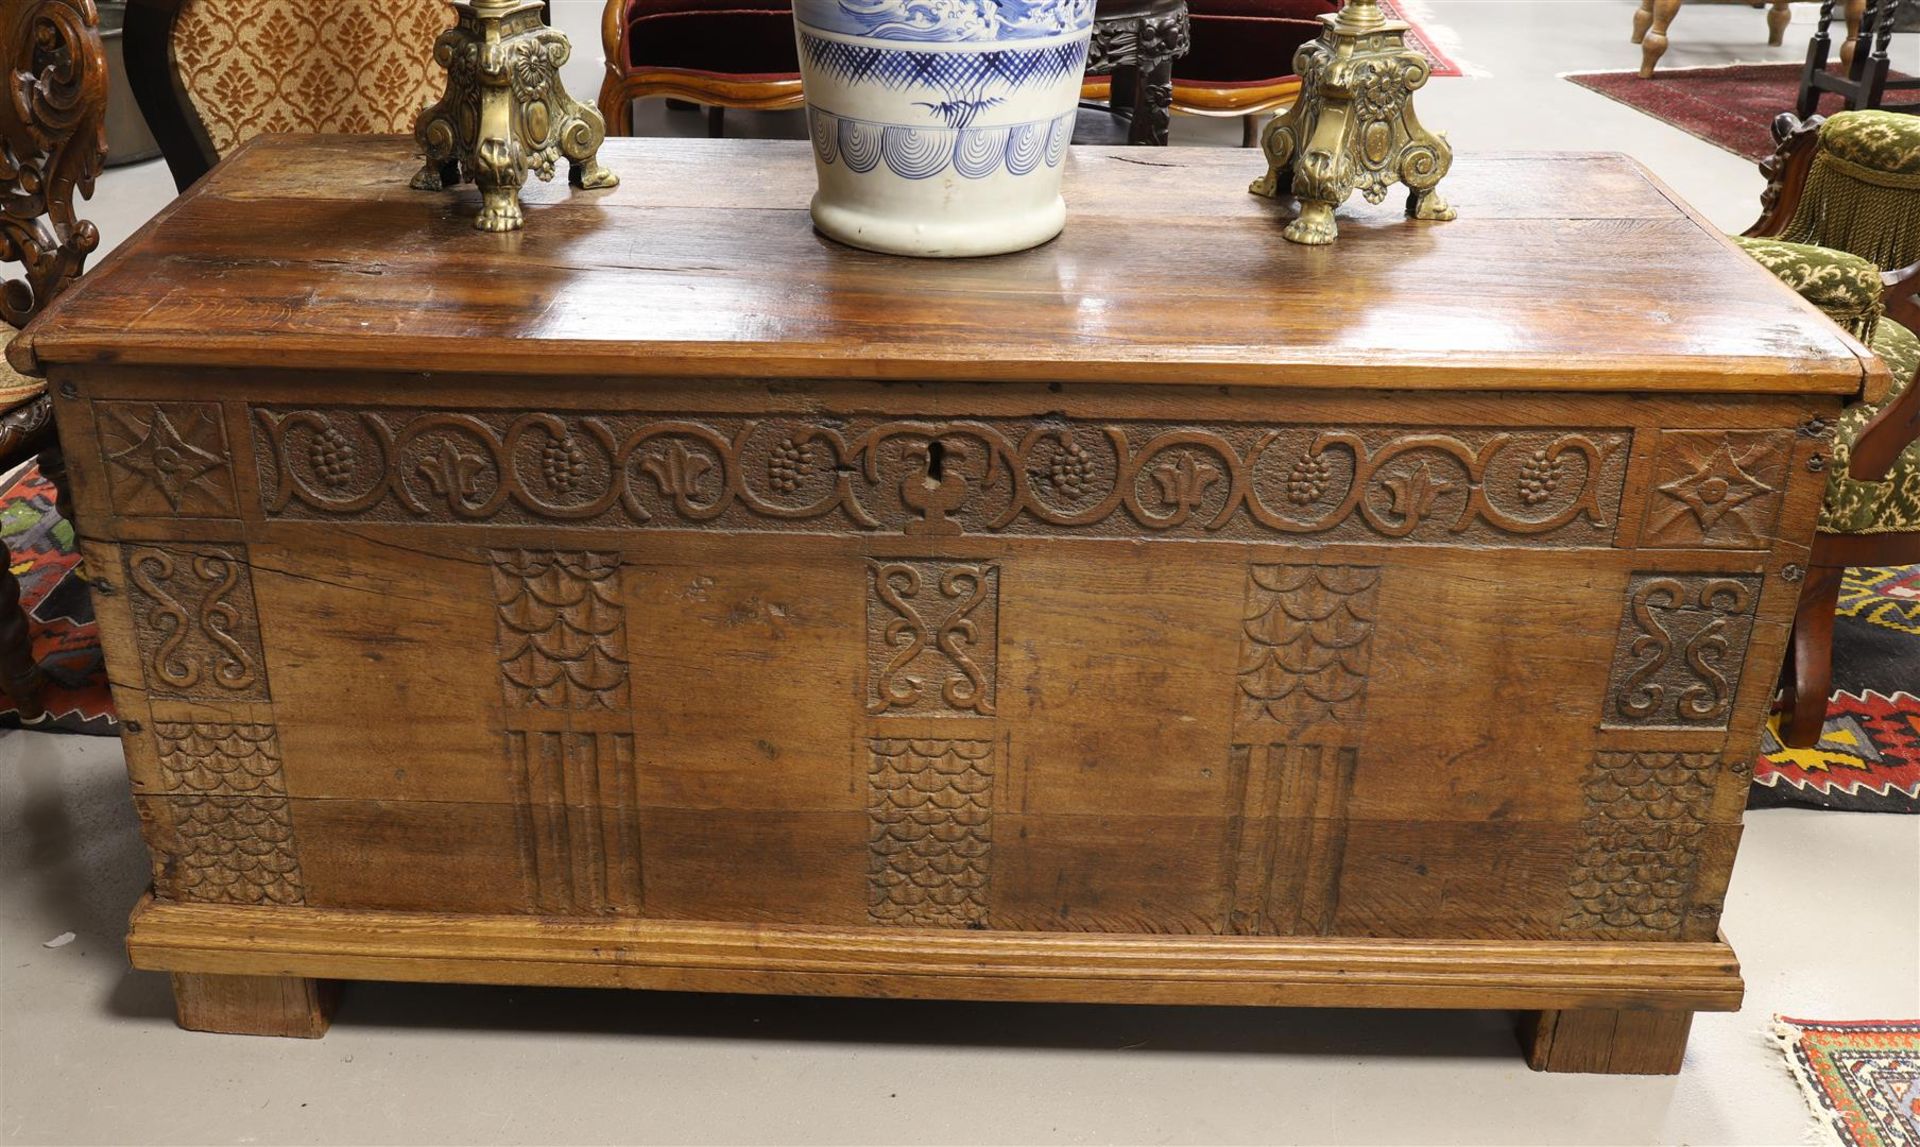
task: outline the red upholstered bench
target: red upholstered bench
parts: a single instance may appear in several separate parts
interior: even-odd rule
[[[631,134],[633,99],[658,96],[684,99],[715,108],[783,109],[800,106],[802,99],[789,3],[784,0],[608,0],[602,27],[608,69],[599,102],[613,135]],[[1299,90],[1291,66],[1296,49],[1319,33],[1318,15],[1339,9],[1339,0],[1189,0],[1193,47],[1174,67],[1173,108],[1193,114],[1246,117],[1289,105]],[[1088,84],[1087,98],[1105,99],[1109,92],[1103,79]]]

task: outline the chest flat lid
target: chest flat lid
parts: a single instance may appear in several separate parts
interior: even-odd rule
[[[1396,190],[1386,205],[1343,208],[1337,248],[1301,248],[1280,237],[1291,207],[1246,193],[1262,161],[1249,150],[1072,148],[1066,163],[1069,224],[1060,240],[1014,256],[948,261],[902,259],[847,249],[813,233],[806,213],[815,178],[807,143],[643,139],[610,141],[602,157],[624,180],[613,192],[575,193],[562,181],[529,184],[527,230],[503,237],[472,229],[477,192],[416,193],[412,142],[397,137],[275,136],[251,142],[89,274],[22,336],[21,356],[38,366],[77,362],[503,373],[1134,382],[1322,387],[1858,393],[1869,361],[1857,344],[1688,211],[1632,160],[1608,154],[1461,156],[1444,188],[1462,216],[1449,224],[1407,223]]]

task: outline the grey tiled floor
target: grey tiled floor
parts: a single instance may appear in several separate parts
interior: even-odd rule
[[[147,877],[115,742],[0,733],[0,1143],[700,1142],[1799,1143],[1810,1124],[1778,1055],[1761,1041],[1770,1012],[1850,1018],[1920,1013],[1920,819],[1779,811],[1751,814],[1724,926],[1743,960],[1750,993],[1742,1013],[1701,1016],[1679,1078],[1536,1076],[1523,1067],[1501,1014],[1048,1007],[822,1001],[400,985],[355,985],[327,1039],[316,1043],[185,1034],[172,1027],[165,978],[127,971],[120,943],[127,908]],[[1556,78],[1563,71],[1635,66],[1626,33],[1634,0],[1431,0],[1426,7],[1482,78],[1435,81],[1421,98],[1422,116],[1463,150],[1612,149],[1638,156],[1718,224],[1736,230],[1752,220],[1761,181],[1749,164]],[[1767,49],[1762,14],[1745,7],[1691,4],[1677,26],[1667,68],[1795,57],[1798,48]],[[165,172],[152,165],[108,174],[90,212],[117,243],[171,195]],[[568,77],[582,96],[598,83],[598,0],[556,0],[578,49]],[[1232,143],[1233,125],[1178,120],[1175,143]],[[700,116],[645,110],[647,131],[698,134]],[[793,134],[792,118],[734,115],[730,132]],[[1920,50],[1906,37],[1899,66],[1920,72]],[[1791,39],[1804,37],[1812,6],[1800,5]],[[70,930],[78,939],[57,949],[42,944]]]

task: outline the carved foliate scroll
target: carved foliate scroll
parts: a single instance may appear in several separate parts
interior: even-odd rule
[[[1602,725],[1613,727],[1727,728],[1744,663],[1760,593],[1760,577],[1639,573],[1631,578],[1612,669]]]
[[[1688,910],[1712,798],[1716,758],[1709,754],[1600,752],[1589,765],[1585,787],[1587,814],[1582,824],[1587,837],[1570,886],[1570,905],[1561,929],[1593,936],[1669,936],[1677,934]]]
[[[93,0],[12,0],[0,9],[0,34],[7,53],[7,97],[0,101],[0,263],[19,263],[25,272],[22,278],[7,279],[0,293],[0,313],[13,327],[22,327],[82,271],[89,255],[99,246],[99,232],[92,223],[76,219],[75,194],[90,197],[108,151],[105,127],[108,73]]]
[[[1380,575],[1379,567],[1291,565],[1255,565],[1250,567],[1238,679],[1242,714],[1247,720],[1297,724],[1325,719],[1358,720],[1364,707]]]
[[[173,899],[224,903],[298,905],[305,901],[277,735],[270,724],[155,721],[154,728],[164,798],[154,803],[163,806],[166,825],[156,826],[156,888]]]
[[[1767,549],[1773,541],[1784,494],[1793,438],[1790,432],[1666,431],[1661,434],[1652,491],[1649,495],[1641,543],[1650,547],[1682,547]]]
[[[179,516],[232,517],[236,511],[228,448],[218,406],[211,403],[166,403],[103,401],[94,405],[102,454],[107,465],[109,493],[116,513],[129,516]]]
[[[125,551],[131,604],[146,687],[155,696],[221,701],[264,701],[269,699],[267,675],[246,549],[238,545],[131,546]]]
[[[1035,419],[913,420],[551,414],[261,408],[254,413],[263,510],[269,518],[843,534],[1101,536],[1152,534],[1226,540],[1316,539],[1548,547],[1609,547],[1620,504],[1630,434],[1615,431],[1438,429]]]
[[[994,743],[983,740],[873,738],[870,743],[868,802],[870,826],[869,916],[874,922],[930,927],[979,927],[987,916],[992,836],[991,800],[995,768]]]
[[[868,714],[939,714],[993,716],[996,691],[999,567],[985,563],[901,560],[876,560],[868,563],[867,627],[869,667],[867,705]]]

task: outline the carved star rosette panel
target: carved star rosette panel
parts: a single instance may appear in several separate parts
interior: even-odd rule
[[[1668,431],[1661,433],[1653,484],[1648,500],[1641,544],[1651,547],[1696,547],[1764,550],[1774,538],[1784,495],[1792,448],[1792,434],[1784,432],[1738,431]]]
[[[93,406],[112,505],[117,513],[134,516],[232,517],[237,511],[228,446],[219,406],[211,403],[100,401]]]
[[[979,534],[1120,537],[1148,534],[1233,540],[1409,541],[1452,545],[1610,546],[1619,511],[1630,434],[1615,431],[1440,429],[987,418],[956,420],[609,415],[259,408],[254,411],[262,509],[270,519],[345,520],[841,534],[849,531],[927,537]]]

